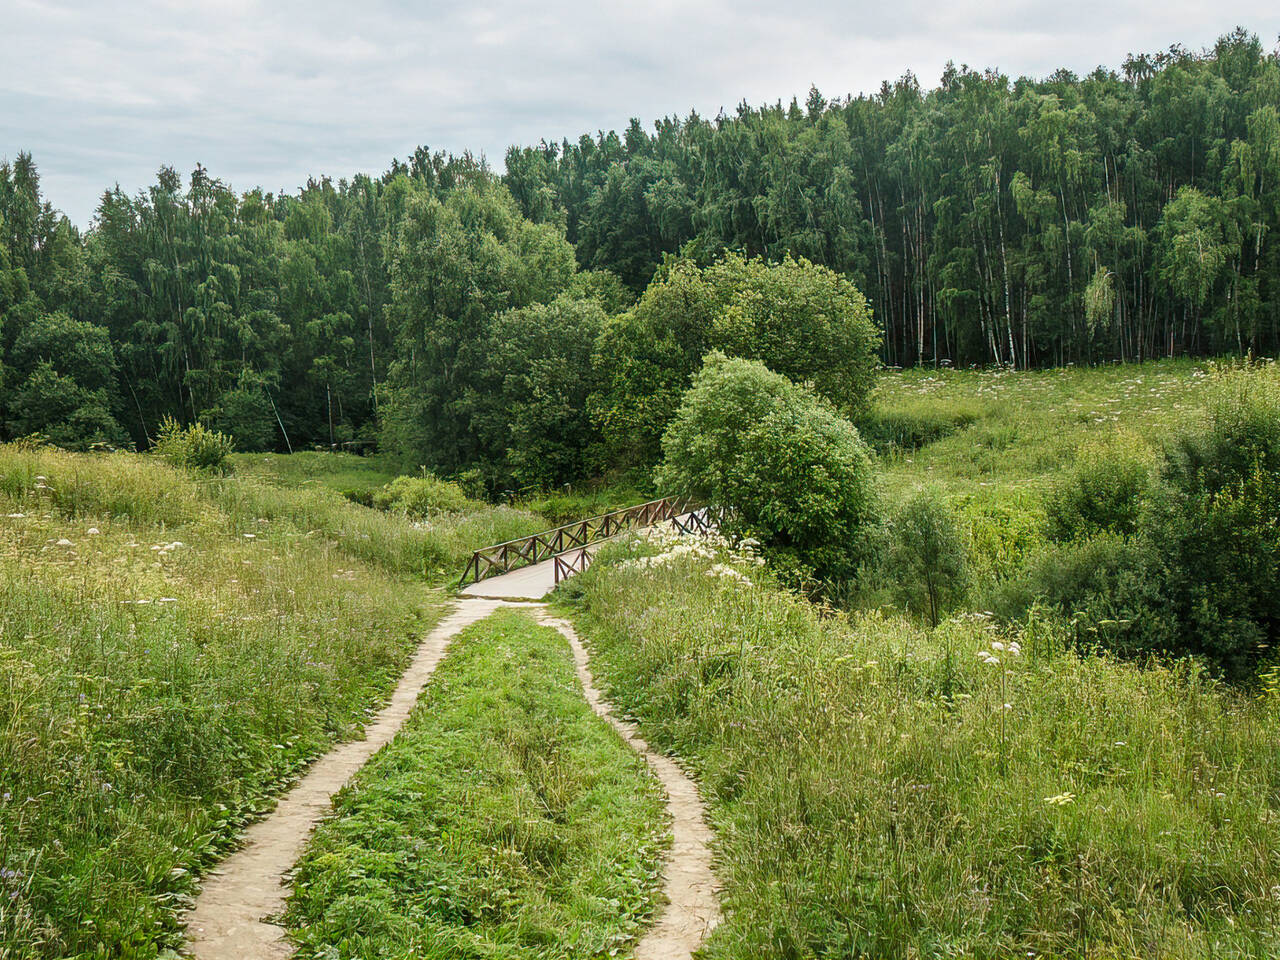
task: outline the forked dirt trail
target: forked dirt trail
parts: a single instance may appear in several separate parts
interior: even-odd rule
[[[667,808],[672,820],[673,844],[664,862],[666,906],[636,948],[636,960],[682,960],[689,957],[720,919],[715,879],[711,869],[710,834],[695,786],[672,761],[652,750],[631,725],[617,718],[592,682],[585,650],[569,622],[552,617],[544,605],[489,599],[463,600],[426,636],[387,704],[367,726],[365,739],[339,745],[312,765],[304,777],[282,797],[273,813],[244,832],[245,845],[208,874],[188,922],[187,951],[199,960],[283,960],[294,953],[282,927],[273,922],[286,908],[285,876],[301,855],[314,827],[330,810],[331,797],[403,726],[453,636],[504,606],[534,607],[539,621],[560,631],[571,644],[578,674],[590,706],[645,758],[668,794]]]
[[[587,700],[596,714],[608,721],[631,747],[643,756],[662,784],[667,795],[667,809],[672,821],[673,842],[663,865],[664,892],[669,902],[659,914],[655,924],[637,944],[635,960],[679,960],[690,957],[720,920],[717,885],[711,866],[710,833],[695,785],[671,759],[653,750],[639,734],[634,725],[618,718],[594,684],[586,651],[569,622],[552,616],[543,608],[538,617],[539,621],[560,631],[568,640],[572,648],[578,676]]]

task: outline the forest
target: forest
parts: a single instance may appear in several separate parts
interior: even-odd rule
[[[747,106],[711,119],[696,115],[509,149],[501,174],[479,157],[418,150],[380,175],[312,180],[294,194],[240,193],[200,166],[186,180],[167,166],[144,192],[105,189],[92,224],[78,230],[41,191],[36,159],[24,152],[0,166],[0,439],[40,435],[63,446],[151,446],[165,417],[228,432],[241,450],[283,451],[355,441],[498,493],[657,462],[657,440],[707,349],[759,360],[793,379],[810,381],[852,415],[859,405],[839,367],[940,365],[1027,368],[1231,353],[1273,356],[1280,344],[1280,55],[1240,28],[1207,49],[1130,55],[1120,67],[1029,80],[950,64],[932,89],[908,75],[870,95]],[[853,319],[851,343],[833,343],[834,318]],[[737,319],[694,330],[698,310],[721,314]]]

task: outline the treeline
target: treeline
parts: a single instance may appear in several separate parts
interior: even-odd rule
[[[42,435],[65,446],[151,444],[165,416],[226,431],[250,451],[361,441],[450,475],[473,470],[490,490],[575,480],[587,472],[655,463],[661,432],[708,349],[759,360],[794,380],[808,380],[846,413],[860,405],[872,350],[888,363],[1007,363],[1022,366],[1228,351],[1273,353],[1280,344],[1280,265],[1272,230],[1280,216],[1280,60],[1240,30],[1205,52],[1129,58],[1121,71],[1020,81],[949,67],[937,89],[925,91],[910,76],[871,97],[739,110],[737,116],[677,121],[509,152],[504,177],[474,158],[419,151],[379,176],[310,182],[296,194],[238,193],[199,167],[186,183],[168,167],[145,192],[105,191],[92,226],[82,234],[43,197],[31,156],[0,165],[0,437]]]
[[[682,249],[704,261],[726,248],[774,258],[790,253],[839,270],[868,294],[885,335],[885,358],[892,363],[1006,363],[1029,366],[1228,351],[1275,352],[1280,342],[1280,266],[1274,234],[1280,221],[1280,59],[1239,29],[1202,54],[1178,48],[1153,56],[1130,56],[1119,71],[1100,68],[1083,78],[1064,70],[1039,81],[948,66],[937,89],[926,90],[910,75],[870,96],[828,101],[815,89],[804,104],[741,107],[731,116],[661,120],[650,133],[636,120],[625,130],[508,152],[507,181],[526,214],[537,219],[562,218],[583,266],[613,270],[640,291],[665,253]]]

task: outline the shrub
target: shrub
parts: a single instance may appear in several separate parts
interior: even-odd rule
[[[1157,638],[1168,635],[1168,623],[1160,613],[1154,585],[1147,578],[1147,560],[1143,543],[1111,534],[1099,534],[1090,539],[1047,544],[1030,559],[1022,576],[999,585],[992,592],[991,605],[996,612],[1010,619],[1022,619],[1039,603],[1079,623],[1083,635],[1099,637],[1110,650],[1131,655],[1148,652],[1158,645]]]
[[[422,476],[406,476],[398,477],[373,494],[372,505],[380,509],[401,511],[413,518],[422,519],[444,513],[460,513],[473,504],[458,484],[443,480],[425,471]]]
[[[154,449],[155,453],[173,465],[218,473],[228,472],[227,456],[234,451],[234,440],[228,435],[207,428],[198,421],[184,427],[171,417],[166,417],[161,424]]]
[[[1149,486],[1149,469],[1147,461],[1132,452],[1119,449],[1085,448],[1077,459],[1075,468],[1052,485],[1045,498],[1046,534],[1051,541],[1062,542],[1082,539],[1101,533],[1129,536],[1137,531],[1144,500]]]
[[[921,490],[907,500],[891,521],[886,567],[899,601],[909,610],[927,615],[931,625],[936,627],[942,613],[951,608],[963,595],[967,581],[967,546],[956,515],[935,491]]]
[[[1175,648],[1206,656],[1234,676],[1254,670],[1261,657],[1280,640],[1280,524],[1280,371],[1271,366],[1255,371],[1233,371],[1223,377],[1211,397],[1205,423],[1179,437],[1166,451],[1159,490],[1144,524],[1152,566],[1150,575],[1158,580],[1167,610],[1176,625]]]
[[[862,538],[872,511],[871,459],[855,428],[808,388],[798,386],[758,362],[729,358],[718,352],[711,352],[662,440],[665,459],[656,478],[664,493],[691,497],[730,510],[725,532],[757,538],[774,563],[827,581],[851,577],[860,556]]]

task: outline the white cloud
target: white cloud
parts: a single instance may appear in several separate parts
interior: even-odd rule
[[[149,184],[162,163],[188,172],[198,161],[238,188],[294,189],[310,175],[378,171],[419,144],[456,151],[471,148],[498,164],[507,145],[577,135],[696,109],[706,116],[739,103],[803,97],[812,82],[830,96],[874,90],[909,69],[931,84],[948,61],[1040,76],[1062,66],[1081,72],[1178,42],[1199,49],[1239,22],[1273,45],[1280,30],[1280,9],[1262,0],[1243,0],[1225,9],[1187,0],[1085,0],[1072,4],[1008,0],[866,4],[798,0],[790,4],[657,1],[622,4],[553,0],[536,5],[506,0],[467,7],[443,2],[251,0],[100,2],[9,0],[0,68],[0,156],[34,152],[48,195],[80,224],[87,223],[100,192],[118,182],[131,193]]]

